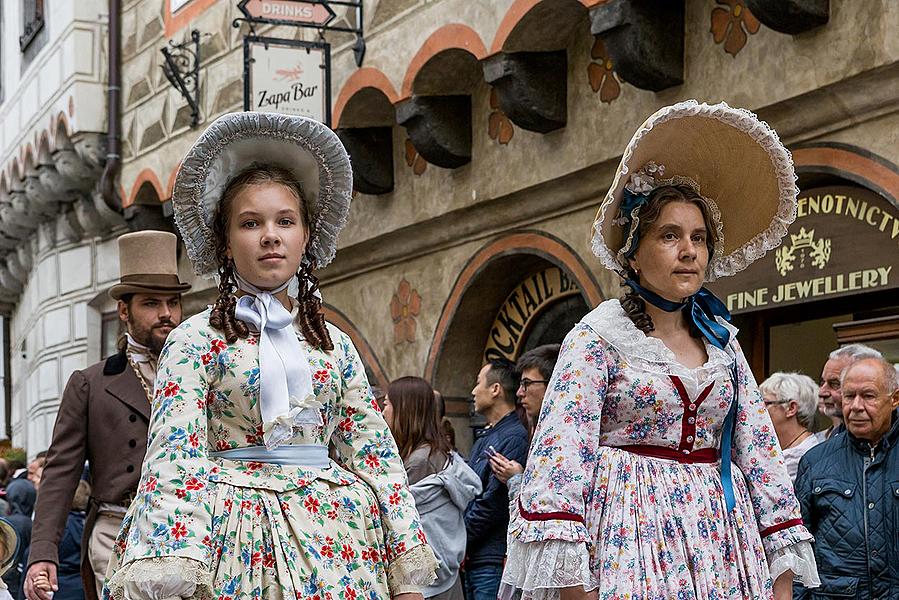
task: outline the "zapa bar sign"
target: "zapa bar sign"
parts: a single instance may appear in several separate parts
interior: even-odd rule
[[[248,36],[244,40],[245,63],[244,92],[244,111],[272,112],[311,118],[330,126],[330,48],[329,44]]]

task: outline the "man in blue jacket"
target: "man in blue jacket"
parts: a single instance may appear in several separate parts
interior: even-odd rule
[[[885,600],[899,597],[899,453],[899,422],[896,409],[899,405],[899,377],[893,365],[878,357],[855,361],[844,369],[841,376],[842,408],[846,429],[811,450],[801,459],[795,486],[804,522],[815,538],[815,553],[821,584],[813,593],[796,583],[794,598],[826,597],[853,598],[857,600]]]
[[[492,474],[489,459],[492,453],[497,452],[512,460],[525,464],[529,443],[528,434],[515,411],[516,391],[519,386],[519,376],[512,362],[501,360],[491,360],[479,372],[476,384],[472,391],[475,410],[486,418],[487,426],[477,434],[468,464],[480,478],[483,491],[468,506],[465,513],[465,522],[467,534],[467,550],[463,583],[466,600],[495,600],[499,588],[506,551],[506,535],[509,521],[508,488]]]

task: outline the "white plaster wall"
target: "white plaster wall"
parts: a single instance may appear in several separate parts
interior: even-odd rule
[[[114,234],[106,239],[95,239],[75,244],[58,243],[56,247],[43,243],[11,322],[12,359],[11,364],[13,445],[26,448],[30,457],[48,447],[61,396],[71,373],[97,362],[100,356],[100,318],[103,313],[113,310],[115,305],[106,292],[118,278],[119,272],[117,245]]]
[[[105,38],[107,15],[106,1],[101,0],[69,0],[45,4],[45,25],[49,39],[25,71],[21,71],[22,57],[18,40],[21,33],[21,2],[2,2],[3,17],[0,38],[2,54],[3,101],[0,105],[0,169],[7,169],[14,159],[20,159],[27,145],[37,146],[39,136],[44,132],[55,133],[52,124],[59,113],[67,114],[72,133],[79,131],[99,132],[105,130]]]

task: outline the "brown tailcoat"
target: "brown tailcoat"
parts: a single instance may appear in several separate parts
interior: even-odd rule
[[[37,499],[28,565],[40,561],[58,562],[58,546],[86,459],[90,465],[92,496],[82,541],[82,575],[87,599],[97,598],[100,590],[95,590],[94,578],[88,558],[88,544],[100,503],[122,504],[129,501],[137,487],[147,444],[150,405],[140,381],[122,352],[84,370],[73,372],[67,384],[60,405]]]

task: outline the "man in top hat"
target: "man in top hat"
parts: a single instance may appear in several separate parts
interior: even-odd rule
[[[86,598],[97,598],[101,592],[108,561],[125,512],[135,494],[146,449],[151,403],[158,357],[168,335],[182,320],[181,296],[191,285],[180,282],[177,272],[177,238],[171,232],[141,231],[119,237],[120,282],[108,291],[118,302],[119,318],[126,324],[126,335],[119,345],[119,352],[103,361],[71,375],[61,401],[38,496],[24,589],[28,600],[49,600],[51,595],[34,584],[45,573],[55,588],[59,543],[73,498],[87,459],[91,475],[92,493],[82,539],[82,575]]]

